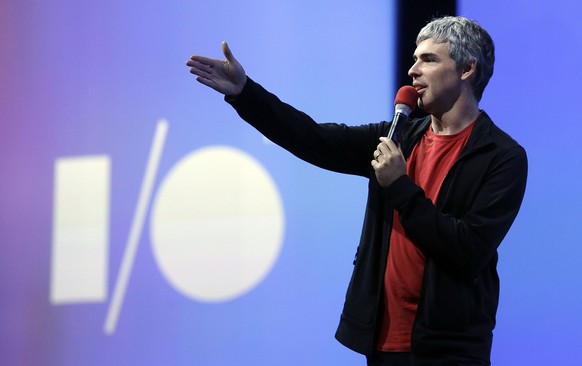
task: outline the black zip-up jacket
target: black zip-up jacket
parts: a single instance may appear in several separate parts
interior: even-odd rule
[[[434,205],[406,174],[385,189],[377,182],[371,162],[380,137],[387,135],[390,123],[386,122],[350,127],[343,124],[329,123],[318,124],[307,115],[284,103],[249,78],[241,95],[225,98],[242,118],[271,140],[305,161],[332,171],[363,176],[369,179],[369,192],[361,237],[336,337],[342,344],[355,351],[367,355],[374,351],[379,322],[378,317],[383,308],[384,276],[394,209],[398,211],[401,222],[412,242],[422,251],[426,258],[420,301],[413,328],[411,343],[414,365],[434,365],[435,359],[448,355],[473,358],[489,363],[492,337],[499,296],[499,279],[497,273],[497,249],[517,215],[525,191],[527,172],[527,157],[523,148],[494,124],[485,112],[481,112],[465,147],[445,178]],[[401,148],[407,159],[430,125],[430,117],[411,121],[402,133]]]

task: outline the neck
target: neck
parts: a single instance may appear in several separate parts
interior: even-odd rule
[[[471,103],[459,103],[447,111],[440,114],[433,114],[431,117],[433,131],[437,134],[448,135],[454,134],[460,132],[474,121],[475,121],[479,113],[479,108],[477,102]]]

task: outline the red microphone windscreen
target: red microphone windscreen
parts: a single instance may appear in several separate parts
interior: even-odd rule
[[[414,87],[408,85],[400,88],[397,93],[395,98],[394,105],[401,104],[405,104],[413,110],[415,109],[419,95],[417,91]]]

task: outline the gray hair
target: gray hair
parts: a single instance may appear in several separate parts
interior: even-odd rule
[[[494,52],[494,44],[490,35],[476,22],[463,17],[446,16],[441,18],[434,19],[421,29],[416,40],[417,45],[423,41],[431,38],[438,43],[448,43],[449,55],[455,62],[458,67],[463,67],[476,62],[476,76],[473,80],[473,93],[478,102],[480,100],[484,90],[490,79],[493,74],[495,57]]]

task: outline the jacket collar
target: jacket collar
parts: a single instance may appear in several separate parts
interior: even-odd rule
[[[466,145],[462,151],[459,158],[472,153],[495,143],[492,135],[492,131],[493,123],[492,121],[485,111],[481,110],[474,125],[473,130]]]
[[[460,157],[464,156],[487,146],[490,144],[494,144],[494,140],[491,134],[493,123],[492,121],[485,111],[481,110],[478,116],[468,141],[462,152]],[[407,157],[411,154],[414,147],[420,140],[430,126],[431,121],[431,117],[430,115],[414,121],[408,132],[409,134],[406,144],[403,145],[403,151],[405,156]]]

